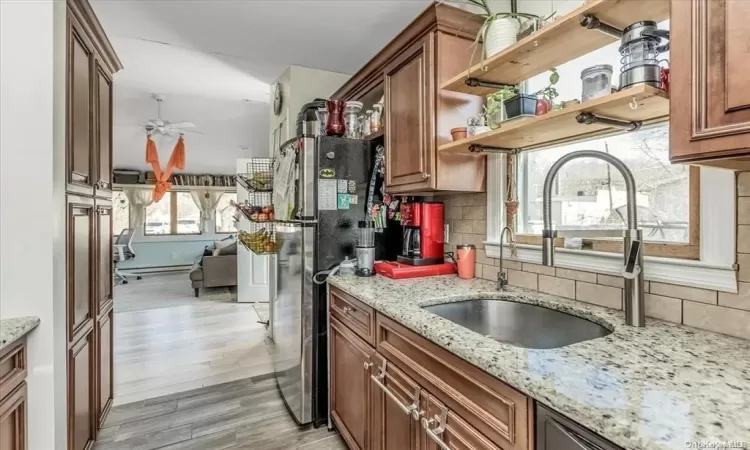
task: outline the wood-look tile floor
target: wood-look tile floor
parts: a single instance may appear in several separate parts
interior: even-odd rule
[[[195,298],[186,272],[144,276],[142,280],[131,279],[128,284],[115,286],[114,341],[114,406],[265,374],[272,372],[272,362],[264,342],[265,330],[252,304],[236,304],[236,295],[226,288],[202,289],[200,297]]]
[[[298,427],[287,411],[279,394],[272,376],[265,375],[236,381],[113,407],[109,414],[92,450],[241,450],[344,450],[348,447],[335,432],[330,432],[326,428]]]

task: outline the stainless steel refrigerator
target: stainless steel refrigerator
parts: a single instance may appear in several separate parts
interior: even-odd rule
[[[365,218],[366,196],[373,163],[373,144],[367,141],[325,136],[304,137],[282,144],[281,153],[296,152],[295,173],[294,220],[275,224],[276,238],[281,244],[276,260],[276,296],[272,304],[272,349],[277,385],[290,412],[299,424],[313,423],[316,427],[327,422],[328,408],[327,301],[326,284],[313,283],[313,276],[335,266],[346,257],[355,257],[357,223]]]

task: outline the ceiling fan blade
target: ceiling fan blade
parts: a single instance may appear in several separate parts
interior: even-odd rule
[[[183,121],[185,122],[179,122],[169,123],[168,126],[172,128],[194,128],[196,125],[194,123],[187,121]]]

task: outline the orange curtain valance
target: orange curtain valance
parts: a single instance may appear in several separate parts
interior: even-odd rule
[[[162,173],[156,146],[150,135],[147,136],[146,153],[146,163],[151,165],[156,178],[156,182],[152,196],[153,200],[157,202],[171,189],[172,183],[168,181],[174,169],[185,169],[185,147],[183,137],[180,136],[173,150],[165,170]]]

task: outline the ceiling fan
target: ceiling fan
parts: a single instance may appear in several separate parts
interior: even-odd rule
[[[197,126],[193,123],[188,121],[176,122],[171,122],[161,119],[161,105],[165,98],[163,95],[154,94],[153,97],[157,104],[157,118],[148,120],[145,126],[145,130],[149,135],[160,134],[169,136],[179,134],[190,133],[203,134],[197,131],[188,129]]]

